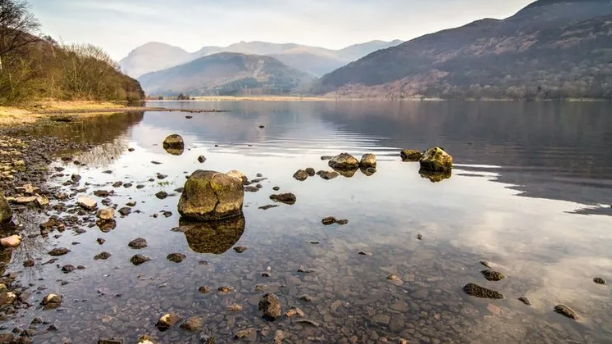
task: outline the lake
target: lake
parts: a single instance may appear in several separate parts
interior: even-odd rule
[[[74,215],[86,220],[77,232],[70,229],[57,238],[29,238],[14,255],[8,270],[23,270],[18,280],[41,290],[33,297],[37,301],[50,291],[63,296],[62,309],[49,311],[34,308],[5,326],[26,328],[36,315],[58,327],[58,332],[41,332],[34,337],[34,343],[93,343],[104,337],[120,337],[133,344],[141,334],[149,334],[161,343],[199,343],[203,337],[214,336],[217,343],[229,343],[240,330],[253,329],[244,341],[271,343],[277,330],[283,331],[286,343],[361,343],[398,342],[401,337],[412,343],[612,343],[612,302],[610,286],[593,283],[595,276],[612,281],[612,111],[611,103],[496,102],[329,102],[154,102],[146,105],[187,109],[225,109],[227,113],[152,112],[108,115],[65,126],[46,129],[44,133],[91,144],[90,152],[65,152],[86,165],[80,166],[57,159],[52,166],[66,169],[50,181],[68,194],[79,187],[62,184],[77,172],[87,195],[100,202],[104,198],[92,196],[95,190],[115,190],[111,201],[120,208],[133,200],[132,214],[116,218],[116,228],[104,231],[94,226],[92,214]],[[186,176],[198,169],[221,171],[239,170],[251,180],[263,175],[259,192],[245,192],[244,218],[223,228],[204,228],[184,233],[179,230],[178,201]],[[369,176],[357,170],[354,176],[325,180],[315,175],[300,183],[291,176],[299,169],[331,170],[320,157],[347,152],[357,157],[369,152],[378,156],[377,172]],[[401,162],[400,149],[424,150],[439,145],[452,155],[456,164],[451,177],[435,183],[419,174],[419,163]],[[305,313],[272,321],[262,319],[256,305],[266,291],[278,295],[284,313],[296,306]],[[191,334],[176,325],[163,333],[154,328],[159,317],[170,310],[183,318],[203,316],[203,330]],[[46,253],[56,246],[72,250],[54,264],[25,269],[22,265],[24,258],[49,258]],[[503,293],[503,300],[481,299],[466,295],[461,288],[471,282]],[[258,208],[272,203],[273,186],[296,195],[297,203],[264,210]],[[187,147],[182,155],[169,155],[161,146],[166,135],[181,134]],[[498,282],[487,281],[481,273],[483,260],[507,277]],[[553,311],[559,303],[572,308],[580,317],[573,321]],[[320,220],[328,216],[349,220],[348,224],[324,226]],[[145,238],[149,246],[138,251],[127,246],[131,239]],[[131,264],[129,258],[138,253],[152,259],[138,267]],[[187,255],[180,264],[165,259],[170,252]],[[65,274],[58,268],[66,264],[87,268]],[[113,255],[108,260],[93,260],[103,250]],[[134,184],[129,188],[111,186],[117,181]],[[163,190],[171,195],[161,200],[154,195]],[[249,248],[241,254],[232,249],[237,245]],[[230,287],[230,294],[216,291],[220,286]],[[203,285],[212,288],[210,293],[198,292]],[[244,307],[240,312],[228,309],[235,304]],[[524,305],[518,298],[527,297],[532,305]],[[46,215],[67,216],[51,210]],[[197,162],[200,155],[207,157],[205,163]]]

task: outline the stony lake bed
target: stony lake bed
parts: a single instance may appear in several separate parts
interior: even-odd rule
[[[612,304],[610,285],[612,278],[612,154],[610,104],[500,103],[458,103],[279,102],[199,103],[152,103],[177,109],[224,108],[226,113],[148,112],[108,115],[46,126],[5,130],[2,135],[3,192],[13,203],[15,227],[5,229],[3,237],[21,234],[21,243],[16,248],[2,250],[3,274],[1,342],[30,343],[137,343],[142,336],[155,343],[269,342],[298,343],[612,343]],[[240,171],[252,182],[245,186],[243,214],[221,223],[182,223],[177,207],[187,177],[197,170]],[[408,148],[420,151],[440,145],[455,158],[453,173],[433,176],[419,173],[419,162],[403,162],[399,151]],[[359,159],[364,154],[375,154],[376,166],[333,176],[326,157],[348,152]],[[182,135],[185,150],[164,149],[162,142],[170,134]],[[101,215],[78,199],[84,197],[96,202],[97,210],[114,207],[114,215]],[[270,195],[294,194],[283,203],[272,200]],[[262,301],[271,317],[260,311]]]

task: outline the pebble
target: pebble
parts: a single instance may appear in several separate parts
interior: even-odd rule
[[[234,247],[234,251],[236,251],[238,253],[242,253],[247,250],[247,247],[243,246],[236,246],[238,247]]]
[[[167,259],[173,262],[178,263],[182,262],[185,258],[186,260],[186,255],[185,255],[181,253],[172,253],[167,256]]]
[[[563,315],[567,317],[575,320],[579,318],[578,317],[577,313],[567,306],[563,305],[557,305],[556,307],[555,305],[554,311],[559,314]]]
[[[94,256],[94,260],[105,260],[109,259],[112,255],[108,252],[104,251]]]
[[[139,254],[137,254],[130,258],[130,261],[132,264],[137,266],[142,264],[150,260],[150,258]]]
[[[606,283],[606,282],[603,278],[597,277],[593,279],[594,283],[602,285],[605,285]]]

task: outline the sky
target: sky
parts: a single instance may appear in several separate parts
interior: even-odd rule
[[[32,10],[41,23],[43,32],[65,43],[90,43],[105,49],[115,60],[120,60],[136,47],[151,41],[162,42],[177,46],[192,52],[198,50],[203,46],[225,46],[242,41],[262,41],[278,43],[296,43],[338,49],[349,45],[377,39],[384,40],[402,39],[407,40],[444,29],[463,25],[475,20],[485,18],[503,19],[512,15],[534,0],[295,0],[57,0],[28,0]]]

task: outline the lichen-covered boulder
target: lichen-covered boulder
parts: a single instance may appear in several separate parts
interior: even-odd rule
[[[263,296],[258,305],[259,310],[262,312],[262,318],[273,321],[281,316],[281,307],[280,302],[278,298],[275,294],[269,293]]]
[[[452,156],[439,147],[435,147],[427,150],[419,161],[420,163],[421,170],[432,172],[443,172],[450,171],[453,166],[453,160]]]
[[[359,160],[347,153],[342,153],[334,157],[327,164],[332,168],[336,170],[357,170],[359,167]]]
[[[229,176],[223,173],[212,171],[196,170],[188,179],[185,184],[178,206],[178,211],[184,218],[199,221],[212,221],[225,219],[241,215],[244,197],[244,192],[242,182],[240,179]]]
[[[377,164],[376,160],[376,156],[373,154],[364,154],[359,164],[359,167],[364,169],[367,168],[376,168],[376,164]]]
[[[172,134],[165,138],[163,142],[163,148],[166,149],[184,149],[184,141],[182,137],[180,135],[176,134]]]
[[[419,161],[422,157],[423,155],[420,151],[409,149],[405,149],[401,151],[400,155],[403,161],[411,161],[415,162]]]
[[[12,210],[9,204],[5,198],[3,194],[0,193],[0,223],[5,223],[11,220],[12,216]]]

